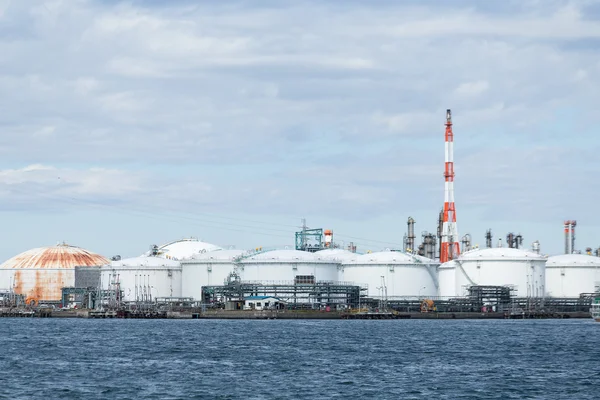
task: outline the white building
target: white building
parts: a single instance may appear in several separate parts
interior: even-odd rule
[[[285,302],[276,297],[266,296],[252,296],[244,298],[244,303],[243,310],[258,310],[277,309],[281,309],[285,307]]]
[[[600,276],[599,272],[600,264],[600,257],[594,257],[589,255],[577,254],[564,254],[555,256],[549,257],[546,263],[546,294],[551,297],[578,297],[582,293],[595,293],[600,285]]]

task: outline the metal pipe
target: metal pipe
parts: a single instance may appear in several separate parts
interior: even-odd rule
[[[572,221],[566,220],[568,221],[564,221],[564,230],[565,244],[565,248],[564,250],[565,254],[570,254],[570,245],[569,234],[570,222]]]
[[[572,220],[571,223],[571,253],[574,253],[575,251],[575,228],[577,224],[576,220]]]

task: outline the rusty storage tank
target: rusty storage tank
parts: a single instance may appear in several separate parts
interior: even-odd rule
[[[74,286],[75,276],[75,267],[98,266],[108,264],[110,261],[102,256],[78,247],[63,243],[55,246],[31,249],[15,256],[0,265],[0,288],[12,290],[17,294],[24,294],[28,304],[47,301],[51,302],[60,301],[62,287]]]

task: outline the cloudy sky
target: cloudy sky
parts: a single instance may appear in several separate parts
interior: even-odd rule
[[[455,138],[456,197],[459,234],[471,233],[474,243],[483,244],[485,230],[491,228],[496,239],[510,232],[521,233],[527,244],[539,239],[546,254],[563,251],[562,220],[578,220],[578,248],[600,246],[598,127],[600,122],[600,2],[596,1],[312,1],[96,1],[86,0],[42,1],[0,0],[0,204],[3,235],[0,258],[5,259],[26,249],[64,241],[107,255],[137,255],[153,244],[189,236],[240,248],[289,244],[303,217],[310,227],[332,228],[338,241],[359,243],[359,251],[400,246],[409,215],[417,220],[417,231],[435,231],[438,211],[443,204],[444,121],[446,108],[452,108]]]

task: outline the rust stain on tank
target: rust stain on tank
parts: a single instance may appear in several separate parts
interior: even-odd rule
[[[78,247],[65,245],[60,245],[51,247],[33,249],[20,254],[0,265],[0,269],[14,269],[14,286],[15,293],[22,294],[29,298],[37,301],[42,300],[60,300],[62,287],[74,285],[74,266],[96,266],[110,263],[106,258]]]

